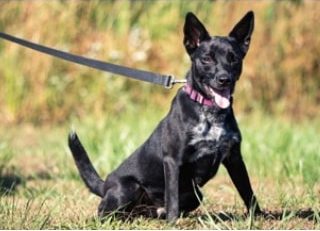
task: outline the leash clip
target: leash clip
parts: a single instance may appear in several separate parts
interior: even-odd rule
[[[167,75],[168,79],[165,85],[166,90],[167,89],[171,89],[172,88],[174,84],[179,83],[184,83],[188,82],[184,79],[178,80],[177,81],[173,75],[168,75],[168,77]]]

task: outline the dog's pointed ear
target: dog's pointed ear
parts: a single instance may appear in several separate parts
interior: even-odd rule
[[[200,44],[202,41],[211,39],[210,38],[210,36],[206,29],[196,16],[192,13],[188,12],[186,16],[184,27],[184,45],[189,55],[191,55],[196,49]]]
[[[229,34],[229,36],[235,38],[238,42],[239,43],[244,54],[248,51],[250,43],[251,37],[254,27],[254,13],[251,11],[250,11],[237,23]]]

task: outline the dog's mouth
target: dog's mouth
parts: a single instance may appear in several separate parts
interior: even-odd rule
[[[231,91],[230,89],[226,89],[218,90],[208,86],[205,86],[206,91],[209,96],[214,100],[218,107],[225,109],[229,107],[230,105]]]

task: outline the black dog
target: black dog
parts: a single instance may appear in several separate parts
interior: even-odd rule
[[[253,12],[248,12],[233,29],[227,37],[215,36],[211,37],[200,21],[191,13],[187,13],[184,29],[184,44],[192,62],[191,68],[187,75],[187,84],[179,90],[172,103],[170,111],[143,145],[139,148],[103,181],[96,172],[78,138],[74,132],[69,135],[69,145],[81,176],[88,188],[94,193],[102,198],[98,211],[99,217],[117,211],[130,212],[137,208],[145,207],[150,209],[152,216],[166,216],[167,220],[172,221],[178,218],[181,213],[186,213],[195,209],[199,206],[202,196],[199,189],[216,174],[220,163],[224,165],[241,196],[248,210],[252,208],[257,213],[261,212],[252,190],[245,165],[242,159],[240,151],[241,135],[235,119],[232,107],[232,95],[236,82],[239,78],[242,68],[242,61],[249,47],[250,40],[254,25],[254,17]]]

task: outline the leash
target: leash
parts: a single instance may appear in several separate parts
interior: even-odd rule
[[[96,69],[111,73],[128,77],[134,79],[151,83],[161,85],[168,89],[172,88],[174,84],[179,83],[185,83],[187,80],[176,80],[173,75],[164,75],[147,71],[135,69],[102,61],[84,57],[55,49],[38,44],[19,38],[13,36],[2,32],[0,32],[0,38],[4,39],[9,41],[34,50],[71,62],[90,67]]]

